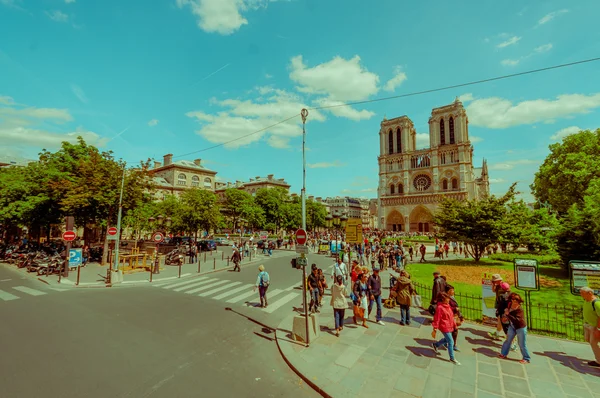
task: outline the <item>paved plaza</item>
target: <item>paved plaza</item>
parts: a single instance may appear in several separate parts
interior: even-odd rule
[[[520,351],[510,352],[508,361],[497,358],[502,342],[489,340],[487,333],[492,329],[467,322],[460,327],[458,345],[461,351],[455,354],[462,366],[457,366],[449,362],[447,352],[443,349],[436,355],[431,346],[431,316],[424,310],[411,309],[412,321],[411,326],[399,326],[399,308],[383,311],[385,327],[369,321],[369,329],[353,324],[351,310],[346,310],[346,323],[339,337],[334,336],[333,311],[329,305],[329,298],[325,296],[323,309],[319,315],[321,328],[320,336],[307,347],[291,339],[292,317],[288,317],[278,326],[277,337],[281,352],[292,368],[325,396],[338,397],[399,397],[450,398],[537,397],[543,398],[576,397],[600,397],[600,369],[588,367],[586,361],[593,360],[590,345],[529,334],[527,342],[533,360],[527,365],[519,365]]]

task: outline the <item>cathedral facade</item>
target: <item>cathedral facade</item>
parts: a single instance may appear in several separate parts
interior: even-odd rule
[[[380,140],[378,202],[378,228],[392,231],[415,232],[433,232],[433,216],[444,197],[459,200],[479,199],[489,194],[489,182],[487,164],[485,160],[480,168],[473,167],[473,147],[469,141],[468,118],[465,109],[458,98],[452,104],[433,109],[429,121],[429,134],[430,148],[416,150],[416,131],[412,121],[406,116],[382,120],[379,134]]]

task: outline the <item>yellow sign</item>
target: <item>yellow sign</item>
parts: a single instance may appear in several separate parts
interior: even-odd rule
[[[346,227],[346,241],[349,243],[363,243],[362,226],[362,220],[359,218],[351,218],[353,219],[348,219]]]

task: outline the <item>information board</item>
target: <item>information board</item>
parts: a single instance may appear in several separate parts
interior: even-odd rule
[[[484,325],[495,326],[497,321],[495,306],[496,297],[496,293],[492,289],[492,274],[488,273],[484,273],[482,276],[482,318]]]
[[[346,242],[351,243],[362,243],[363,239],[362,230],[362,219],[358,218],[352,218],[348,219],[345,232],[346,232]]]
[[[600,295],[600,262],[570,261],[569,265],[571,277],[571,292],[575,295],[580,295],[579,290],[583,287],[589,287],[594,290],[594,295]]]
[[[76,249],[70,249],[69,254],[69,267],[76,267],[82,265],[82,251],[81,247]]]
[[[522,290],[539,290],[539,279],[538,264],[537,260],[533,259],[514,259],[515,287]]]

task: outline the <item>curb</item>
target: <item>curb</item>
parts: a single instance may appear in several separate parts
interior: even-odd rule
[[[279,353],[280,353],[283,359],[293,372],[297,374],[301,379],[320,395],[325,398],[332,398],[332,396],[327,393],[321,388],[312,381],[298,370],[284,354],[279,342],[278,333],[280,330],[281,325],[285,323],[292,316],[289,316],[280,323],[275,331],[275,339]]]
[[[81,283],[78,285],[71,281],[67,282],[53,284],[43,281],[41,281],[51,285],[55,285],[72,289],[93,288],[122,287],[131,287],[149,284],[150,285],[157,283],[179,280],[191,279],[205,275],[226,271],[232,268],[232,264],[231,266],[199,273],[190,273],[182,274],[182,278],[176,277],[178,276],[155,279],[151,282],[147,280],[126,281],[121,283],[107,284],[101,282],[95,283]],[[241,268],[266,260],[267,258],[263,259],[255,259],[244,264],[240,264]]]

